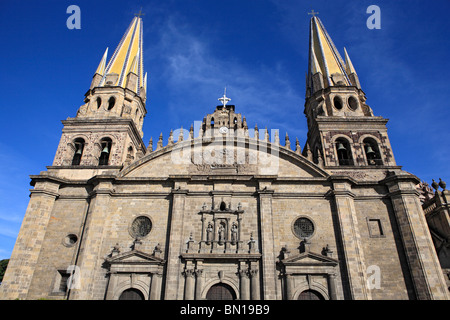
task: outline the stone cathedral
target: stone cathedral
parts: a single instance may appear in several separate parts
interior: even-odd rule
[[[314,15],[310,21],[309,58],[304,109],[309,131],[304,146],[277,131],[247,127],[247,120],[224,94],[201,122],[187,130],[177,130],[146,146],[143,141],[143,122],[146,114],[147,80],[143,62],[143,23],[140,16],[135,16],[110,59],[107,49],[93,77],[91,85],[75,117],[64,120],[62,134],[52,165],[38,175],[32,175],[30,201],[0,291],[1,299],[139,300],[322,300],[449,299],[449,293],[416,187],[421,181],[397,165],[387,131],[387,119],[376,115],[366,103],[366,97],[347,51],[341,56],[319,18]]]

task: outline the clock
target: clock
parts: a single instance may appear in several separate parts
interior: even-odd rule
[[[228,128],[226,127],[221,127],[219,130],[220,133],[225,134],[228,132]]]

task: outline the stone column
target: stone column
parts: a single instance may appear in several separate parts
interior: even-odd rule
[[[254,300],[260,300],[260,290],[259,277],[258,270],[250,270],[251,282],[251,299]]]
[[[203,270],[201,269],[196,269],[195,272],[196,277],[195,296],[195,300],[202,300],[201,293],[203,286]]]
[[[363,248],[361,241],[359,228],[354,203],[354,195],[351,191],[351,181],[343,177],[332,177],[330,179],[333,184],[333,189],[331,193],[334,197],[336,212],[338,218],[344,253],[344,259],[346,266],[349,287],[352,299],[357,300],[371,300],[371,294],[367,287],[367,269],[365,264]]]
[[[329,294],[330,300],[337,300],[336,287],[336,274],[332,273],[333,274],[328,274],[328,280]]]
[[[443,274],[431,237],[421,205],[418,192],[414,187],[421,181],[411,175],[402,173],[398,174],[393,173],[383,181],[387,185],[395,214],[399,230],[401,236],[417,298],[420,300],[446,300],[450,299],[450,295],[447,288]]]
[[[16,241],[0,290],[0,299],[26,299],[28,294],[35,269],[46,232],[47,227],[55,201],[58,195],[59,183],[50,181],[46,181],[36,182],[34,189],[31,193],[30,199],[21,228]],[[46,178],[40,176],[37,178]]]
[[[274,231],[272,211],[272,200],[273,190],[267,190],[267,184],[264,189],[258,191],[259,195],[258,199],[259,203],[260,227],[261,232],[260,233],[261,237],[260,242],[261,246],[259,249],[262,254],[262,272],[263,294],[263,300],[281,300],[281,292],[278,293],[276,265],[275,263],[277,255],[275,251],[273,235]]]
[[[152,276],[151,282],[150,295],[149,299],[152,300],[160,300],[161,298],[161,287],[162,277],[162,273],[153,273]]]
[[[241,214],[238,214],[237,221],[238,232],[237,236],[236,249],[236,253],[240,253],[244,250],[241,249],[243,249],[241,245],[241,230],[242,222],[241,224],[242,219]]]
[[[184,300],[194,300],[195,282],[195,273],[193,269],[188,269],[184,271],[185,279],[185,283]]]
[[[240,300],[250,300],[250,288],[249,277],[249,273],[247,269],[244,269],[239,271],[240,277]]]
[[[166,287],[165,294],[165,300],[172,300],[183,299],[183,286],[181,274],[182,274],[182,267],[179,256],[185,246],[183,237],[184,225],[183,227],[184,218],[185,199],[188,191],[180,189],[172,189],[172,204],[170,220],[170,229],[169,242],[167,245],[168,250],[167,265]]]
[[[115,291],[117,286],[118,278],[117,273],[113,271],[114,272],[110,272],[109,277],[109,281],[107,291],[106,300],[113,300],[114,298]]]
[[[292,274],[287,274],[286,272],[285,276],[286,294],[286,300],[291,300],[293,299],[294,289],[294,279]]]

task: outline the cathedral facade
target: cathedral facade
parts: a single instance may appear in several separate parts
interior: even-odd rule
[[[433,243],[416,186],[421,181],[396,164],[386,127],[387,119],[375,115],[368,105],[356,72],[347,52],[342,58],[319,18],[311,17],[308,73],[306,81],[305,115],[308,123],[308,135],[304,146],[275,131],[248,127],[246,119],[224,94],[219,104],[199,123],[187,130],[171,131],[165,146],[162,133],[155,145],[144,145],[142,128],[145,115],[147,78],[143,66],[143,25],[141,17],[135,17],[109,60],[107,50],[101,60],[85,98],[75,117],[64,120],[61,139],[52,165],[38,175],[33,175],[30,201],[0,291],[1,299],[38,299],[103,300],[132,299],[155,300],[308,300],[450,299],[449,293]]]

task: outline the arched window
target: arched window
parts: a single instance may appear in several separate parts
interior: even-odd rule
[[[349,142],[346,139],[342,138],[338,138],[335,143],[338,159],[339,165],[353,165],[353,162],[351,150]]]
[[[128,289],[122,292],[122,293],[119,298],[119,300],[144,300],[144,296],[141,291],[133,288],[132,289]]]
[[[114,105],[115,105],[115,101],[116,101],[114,97],[110,97],[110,99],[108,101],[108,111],[113,109]]]
[[[383,163],[379,149],[378,144],[374,139],[370,138],[366,138],[363,142],[368,165],[383,165]]]
[[[100,97],[98,97],[96,101],[97,105],[98,110],[101,106],[102,102],[102,101]]]
[[[226,210],[226,206],[225,202],[222,201],[220,205],[220,209],[221,211],[225,211]]]
[[[209,290],[206,296],[207,301],[208,300],[235,300],[236,296],[234,291],[229,285],[222,283],[218,283],[220,284],[213,285]]]
[[[305,290],[307,291],[303,291],[298,297],[298,300],[324,300],[323,296],[319,293],[317,291],[311,290]]]
[[[75,152],[72,161],[72,165],[80,165],[82,156],[83,154],[85,142],[84,139],[80,138],[76,138],[74,142],[75,148]]]
[[[336,109],[341,110],[343,106],[343,104],[341,98],[337,96],[335,96],[333,100],[334,106]]]
[[[235,117],[233,122],[234,126],[234,130],[237,130],[238,122],[236,117]]]
[[[348,99],[348,104],[350,109],[354,111],[358,108],[358,103],[356,99],[354,97],[350,96]]]
[[[214,118],[211,118],[211,128],[214,128]]]
[[[99,165],[108,165],[109,163],[109,158],[111,150],[112,142],[113,141],[109,138],[106,138],[102,139],[100,144],[101,146],[101,153],[99,159]]]

